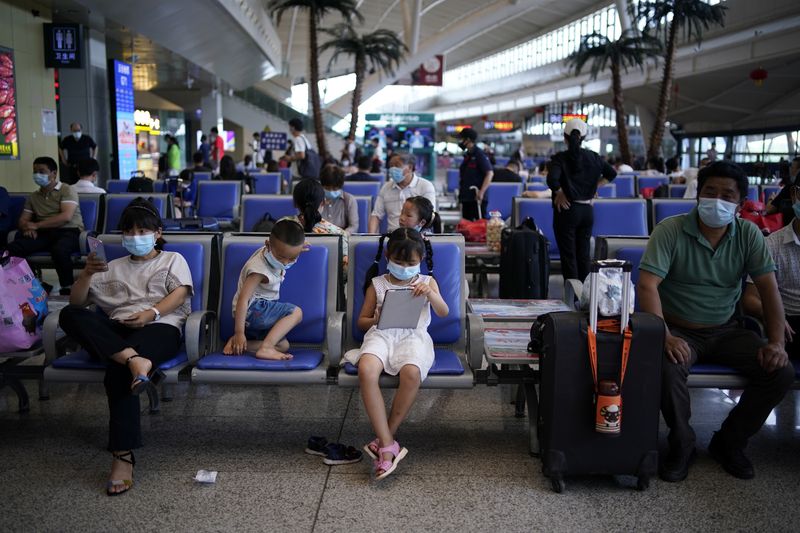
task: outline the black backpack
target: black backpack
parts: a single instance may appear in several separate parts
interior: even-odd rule
[[[502,231],[501,238],[500,269],[499,298],[508,299],[546,299],[548,295],[549,273],[550,269],[549,250],[549,243],[547,239],[538,229],[532,218],[528,217],[516,228],[507,228]]]
[[[269,213],[265,213],[263,217],[253,226],[252,231],[260,233],[267,233],[271,232],[274,226],[277,221]]]
[[[305,137],[303,137],[306,143],[305,158],[299,161],[299,167],[301,178],[309,178],[319,180],[319,175],[321,167],[321,162],[319,154],[314,150],[313,150]]]
[[[127,186],[127,192],[140,193],[154,193],[153,181],[146,177],[142,171],[135,171],[131,173],[131,177]]]
[[[657,187],[653,193],[653,198],[669,198],[669,188],[667,184],[662,184],[658,187]]]

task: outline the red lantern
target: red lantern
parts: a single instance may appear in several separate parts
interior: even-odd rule
[[[768,74],[767,70],[761,67],[758,68],[751,71],[749,75],[750,79],[754,81],[755,85],[760,87],[767,78]]]

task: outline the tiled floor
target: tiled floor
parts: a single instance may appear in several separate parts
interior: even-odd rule
[[[800,391],[789,395],[748,448],[757,470],[756,480],[742,482],[724,473],[703,450],[687,481],[675,485],[654,480],[648,492],[638,492],[609,478],[569,479],[565,494],[553,494],[537,460],[527,454],[527,420],[515,418],[509,388],[479,386],[469,391],[422,391],[398,438],[411,452],[392,477],[378,483],[371,481],[369,463],[330,468],[303,452],[306,438],[313,433],[360,446],[372,436],[357,391],[328,387],[259,387],[191,386],[183,383],[159,415],[142,414],[146,446],[137,452],[136,486],[126,495],[110,499],[102,493],[110,457],[104,450],[107,413],[100,385],[53,385],[49,402],[33,400],[30,414],[16,414],[16,398],[6,389],[0,390],[0,531],[189,531],[379,531],[518,531],[745,530],[796,531],[800,516]],[[697,390],[693,391],[694,421],[702,449],[733,401],[721,391]],[[191,480],[198,468],[220,471],[216,485],[199,485]]]

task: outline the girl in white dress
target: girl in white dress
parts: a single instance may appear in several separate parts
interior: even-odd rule
[[[375,263],[367,273],[364,302],[358,320],[358,327],[366,333],[360,350],[345,357],[352,363],[358,365],[360,386],[363,402],[377,438],[363,447],[366,453],[374,459],[376,479],[380,480],[391,474],[408,452],[397,443],[394,436],[413,403],[420,385],[434,362],[434,346],[427,329],[431,321],[430,308],[440,317],[448,316],[449,310],[440,293],[434,277],[420,274],[420,262],[426,258],[429,272],[433,272],[432,250],[429,242],[423,239],[418,231],[408,228],[399,228],[389,235],[386,245],[386,257],[388,261],[388,273],[376,277],[386,235],[381,238]],[[387,289],[406,289],[412,286],[414,295],[427,298],[429,304],[424,307],[415,329],[376,329]],[[400,382],[388,419],[378,380],[383,371],[391,375],[399,375]]]

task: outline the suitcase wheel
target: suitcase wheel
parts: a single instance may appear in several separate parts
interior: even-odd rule
[[[650,478],[647,476],[639,476],[637,480],[637,484],[636,487],[638,491],[644,491],[648,489],[650,484]]]
[[[563,492],[565,488],[565,483],[563,478],[559,476],[551,477],[551,486],[554,492],[559,493],[559,494]]]

